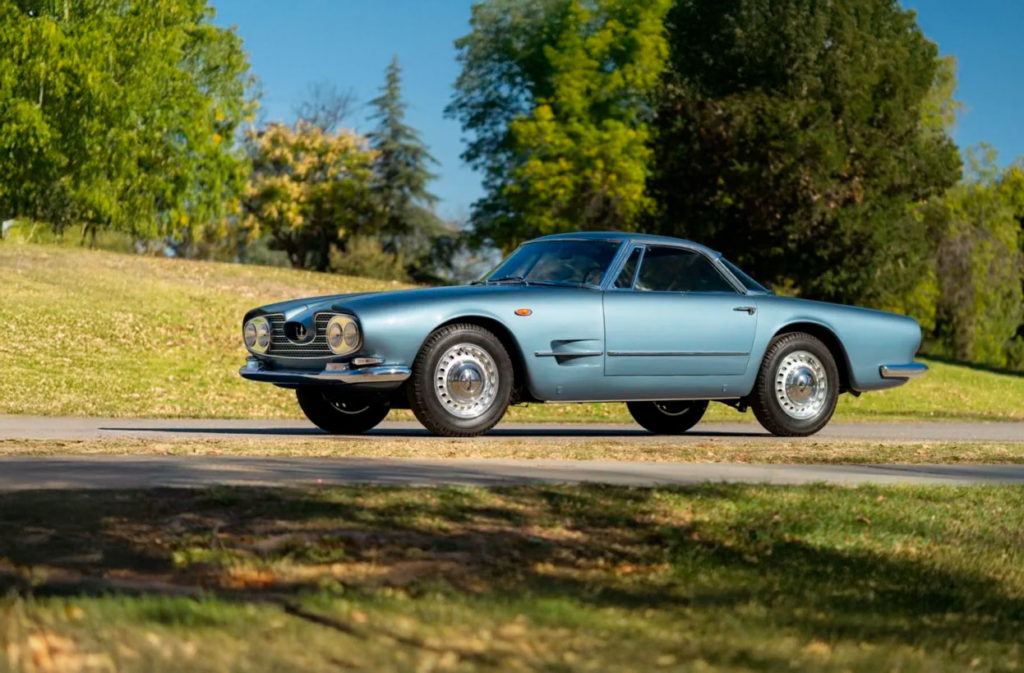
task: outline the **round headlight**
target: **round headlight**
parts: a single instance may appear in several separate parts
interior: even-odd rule
[[[252,319],[246,322],[243,328],[243,339],[246,347],[251,351],[258,353],[266,353],[270,345],[270,325],[266,318],[260,316]]]
[[[326,337],[329,348],[337,355],[346,355],[354,352],[360,347],[361,337],[358,325],[352,317],[347,315],[336,315],[328,322],[326,330]]]

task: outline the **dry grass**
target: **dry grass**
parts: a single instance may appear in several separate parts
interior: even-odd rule
[[[671,462],[809,463],[836,464],[849,463],[987,463],[1024,464],[1024,443],[968,442],[890,442],[768,439],[755,441],[709,438],[683,440],[649,437],[630,441],[599,438],[532,438],[528,440],[497,438],[466,440],[438,438],[337,438],[320,439],[290,439],[279,441],[232,439],[160,440],[113,439],[70,441],[42,440],[0,440],[0,456],[121,455],[166,455],[414,458],[427,459],[460,458],[580,460],[605,460]]]

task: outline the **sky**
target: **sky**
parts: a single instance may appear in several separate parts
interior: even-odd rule
[[[396,54],[403,69],[403,93],[408,105],[407,122],[418,129],[438,163],[433,170],[439,175],[430,188],[440,197],[439,212],[443,217],[463,219],[481,193],[480,176],[461,161],[462,133],[457,121],[443,117],[459,68],[453,41],[468,32],[471,0],[212,0],[219,25],[236,27],[250,56],[252,71],[260,80],[264,94],[261,102],[265,120],[293,120],[295,107],[307,96],[311,83],[324,82],[354,94],[358,105],[346,125],[362,132],[369,129],[367,102],[376,96],[388,64]],[[903,6],[917,11],[919,24],[943,55],[952,54],[957,58],[959,83],[956,97],[965,105],[952,135],[961,149],[984,141],[996,147],[1003,165],[1024,154],[1024,78],[1019,67],[1024,61],[1024,3],[1019,0],[903,0]]]

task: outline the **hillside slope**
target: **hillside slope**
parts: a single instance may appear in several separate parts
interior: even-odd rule
[[[396,283],[273,268],[155,258],[65,247],[3,243],[0,252],[0,413],[59,415],[134,416],[291,417],[299,414],[291,392],[242,380],[236,373],[245,356],[239,333],[239,320],[246,309],[276,300],[300,296],[396,288]],[[929,418],[1024,419],[1024,376],[995,373],[931,361],[929,375],[897,390],[865,395],[858,399],[843,395],[837,417],[851,419]],[[512,410],[512,417],[521,420],[630,420],[623,405],[537,405]],[[718,404],[709,417],[735,420],[745,418]]]

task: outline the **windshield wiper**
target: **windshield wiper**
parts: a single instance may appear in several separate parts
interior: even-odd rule
[[[535,285],[565,287],[585,287],[586,285],[581,282],[566,281],[546,280],[530,280],[528,284]]]
[[[529,284],[526,279],[524,275],[509,275],[496,278],[486,280],[487,283],[516,282],[521,283],[525,285]]]

